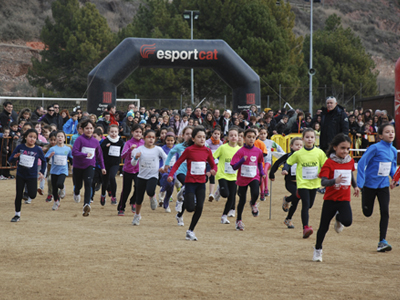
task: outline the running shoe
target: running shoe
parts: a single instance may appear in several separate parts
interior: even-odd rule
[[[48,195],[46,199],[46,202],[51,202],[53,198],[53,196],[52,195]]]
[[[187,230],[186,233],[186,240],[197,241],[197,237],[195,235],[193,231],[189,230]]]
[[[176,221],[177,219],[178,226],[184,226],[183,217],[184,216],[179,217],[177,213],[176,217]]]
[[[38,187],[37,192],[41,195],[43,195],[44,194],[43,189],[39,188]]]
[[[162,207],[163,206],[163,202],[165,197],[166,191],[162,192],[159,193],[159,197],[158,204],[159,202],[159,207]]]
[[[341,233],[342,232],[344,228],[343,224],[336,220],[335,219],[334,228],[337,233]]]
[[[103,194],[100,199],[100,203],[103,207],[105,205],[106,201],[106,195],[103,196]]]
[[[16,215],[11,219],[11,222],[19,222],[20,220],[20,216]]]
[[[231,209],[228,213],[228,215],[226,216],[231,217],[235,217],[235,210]]]
[[[282,208],[284,212],[288,212],[290,208],[291,204],[291,203],[286,201],[287,197],[288,196],[285,196],[283,197]]]
[[[117,205],[117,198],[115,197],[111,197],[111,204],[113,205]]]
[[[59,197],[62,199],[64,199],[66,194],[65,186],[62,190],[61,188],[59,192]]]
[[[177,201],[182,201],[183,203],[184,199],[185,186],[183,186],[179,192],[177,194]]]
[[[89,204],[85,204],[83,207],[83,211],[82,215],[85,217],[89,216],[91,210],[91,206]]]
[[[31,204],[32,200],[29,196],[28,198],[25,202],[25,204]]]
[[[166,208],[165,209],[166,214],[167,213],[171,213],[171,210],[169,206]]]
[[[305,226],[303,230],[303,237],[304,239],[308,238],[312,233],[313,235],[313,230],[311,226]]]
[[[135,213],[136,211],[136,205],[134,204],[130,204],[132,213]]]
[[[58,209],[60,205],[60,201],[58,200],[59,201],[55,201],[52,207],[52,210],[58,210]]]
[[[261,192],[260,195],[260,201],[265,201],[265,197],[264,192]]]
[[[155,195],[152,197],[150,197],[150,206],[152,210],[156,210],[157,206],[157,200]]]
[[[210,193],[209,196],[208,201],[211,202],[215,199],[214,195]]]
[[[389,244],[388,243],[384,238],[383,240],[378,243],[377,252],[383,252],[390,251],[392,250],[392,246]]]
[[[140,225],[141,216],[137,214],[135,214],[132,222],[132,225],[136,226]]]
[[[245,226],[244,225],[242,221],[240,220],[238,221],[236,221],[236,230],[238,230],[243,231]]]
[[[180,200],[176,201],[175,210],[178,212],[182,212],[183,201],[178,201]]]
[[[215,197],[215,201],[219,202],[217,201],[219,201],[221,196],[220,191],[220,187],[218,186],[214,195]]]
[[[82,200],[81,199],[80,195],[75,195],[75,193],[73,197],[75,202],[78,203]]]
[[[322,262],[322,253],[323,253],[322,249],[315,249],[314,247],[313,260],[315,262]]]
[[[294,227],[294,226],[291,219],[286,219],[285,218],[284,223],[289,229],[293,229]]]
[[[124,211],[123,210],[119,210],[118,212],[118,216],[125,216]]]
[[[251,208],[253,217],[257,217],[259,214],[258,204],[257,203],[253,205],[250,203]]]
[[[227,215],[222,215],[221,220],[221,224],[230,224],[230,222],[227,218]]]

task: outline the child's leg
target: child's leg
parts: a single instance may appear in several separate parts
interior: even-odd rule
[[[252,205],[255,205],[259,196],[259,190],[260,182],[258,180],[254,180],[249,183],[250,188],[251,198],[250,204]]]
[[[74,195],[79,195],[83,184],[83,177],[84,169],[81,169],[73,168],[73,175],[74,191]]]
[[[52,193],[54,202],[58,201],[59,199],[58,191],[58,187],[57,183],[59,175],[56,175],[52,174],[51,179],[51,183],[53,194]]]
[[[50,173],[48,177],[47,175],[48,194],[48,195],[52,195],[53,191],[52,184],[52,179],[51,179],[52,177]]]
[[[187,183],[186,182],[185,187],[184,206],[188,212],[194,212],[195,210],[195,205],[196,207],[194,196],[195,196],[196,184],[194,183]]]
[[[22,177],[17,175],[16,178],[16,188],[15,207],[15,212],[19,213],[21,211],[21,207],[22,199],[25,187],[25,181]]]
[[[249,186],[239,186],[238,191],[239,198],[239,202],[237,208],[237,221],[240,221],[242,218],[242,214],[244,207],[244,206],[246,202],[246,198],[247,188]]]
[[[121,193],[120,200],[118,204],[118,210],[120,210],[125,211],[126,203],[127,200],[132,188],[132,183],[136,174],[135,174],[124,172],[123,175],[123,187]]]
[[[134,182],[134,186],[135,186],[133,194],[130,199],[130,205],[134,205],[136,202],[136,196],[137,198],[136,193],[137,181],[137,177],[138,173],[135,173],[133,178]]]
[[[270,168],[270,163],[265,163],[264,172],[266,174],[265,178],[262,178],[261,176],[261,180],[264,185],[264,193],[265,195],[268,194],[269,191],[268,186],[268,172]]]
[[[85,189],[84,198],[84,204],[86,204],[90,205],[91,196],[92,192],[91,186],[92,186],[93,177],[94,173],[94,167],[91,166],[83,170],[83,172],[82,172]],[[75,194],[77,194],[76,191]]]
[[[154,196],[155,195],[155,191],[157,186],[158,180],[157,178],[151,178],[147,180],[146,185],[146,192],[147,194],[150,198]]]
[[[181,173],[177,175],[177,178],[182,185],[181,190],[181,192],[183,188],[183,192],[185,196],[185,189],[186,189],[185,185],[185,181],[186,175]],[[183,215],[185,208],[185,200],[182,205],[182,208],[180,213],[179,211],[177,215],[179,218]]]
[[[335,201],[329,200],[325,200],[323,203],[319,228],[317,234],[315,249],[322,249],[322,244],[326,234],[328,232],[329,228],[330,222],[335,215],[337,211],[337,207]]]
[[[206,187],[205,184],[199,183],[197,183],[196,186],[195,192],[196,196],[196,200],[195,211],[193,215],[189,229],[189,230],[194,231],[194,229],[198,222],[201,216],[203,209],[204,202],[205,198],[205,191]]]
[[[337,204],[337,208],[338,214],[336,214],[336,220],[340,222],[343,226],[348,227],[352,224],[352,212],[350,204],[350,201],[337,201],[336,206]]]
[[[375,198],[377,194],[377,189],[373,189],[365,187],[362,190],[362,200],[361,198],[362,208],[363,214],[367,217],[371,216],[373,212]]]
[[[302,201],[302,210],[301,214],[303,227],[308,226],[309,218],[309,210],[312,206],[315,198],[316,193],[316,189],[308,190],[310,189],[298,189],[298,193]]]
[[[386,235],[388,226],[389,216],[389,206],[390,198],[389,187],[384,187],[386,188],[381,188],[377,190],[377,194],[378,200],[380,207],[381,218],[380,221],[380,242],[384,239],[386,239]]]
[[[210,183],[209,185],[210,187],[210,194],[214,195],[215,185],[215,176],[211,175],[209,179]]]
[[[101,177],[101,181],[102,185],[101,190],[101,196],[106,196],[107,189],[109,184],[110,180],[109,168],[106,168],[106,173],[104,176],[102,173]]]
[[[140,212],[143,200],[144,200],[144,196],[146,191],[147,181],[146,179],[138,178],[135,186],[136,190],[136,214],[140,215]]]
[[[109,171],[109,180],[112,197],[116,197],[116,193],[117,185],[115,177],[116,177],[119,167],[119,165],[114,165],[116,166],[112,166]]]
[[[165,209],[168,207],[169,207],[169,200],[172,195],[173,191],[173,187],[175,186],[170,187],[166,188],[166,193],[163,203],[164,210]]]
[[[237,188],[236,181],[229,181],[223,180],[225,181],[229,191],[229,193],[227,196],[227,200],[223,213],[223,215],[227,215],[231,209],[232,205],[233,203],[234,205],[236,194]]]
[[[56,184],[57,190],[57,195],[58,193],[59,188],[60,190],[64,189],[65,186],[64,185],[65,180],[66,176],[65,174],[62,174],[58,175],[58,178]]]

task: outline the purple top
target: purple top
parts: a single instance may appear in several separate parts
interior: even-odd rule
[[[85,169],[90,166],[96,167],[96,159],[100,165],[101,169],[105,169],[102,151],[99,142],[95,138],[91,137],[90,138],[83,134],[77,138],[73,146],[72,152],[73,158],[73,167],[80,169]],[[87,153],[92,153],[93,155],[89,158],[87,157]]]
[[[124,161],[123,171],[129,173],[134,174],[139,172],[139,164],[138,164],[134,166],[131,164],[131,156],[132,150],[129,148],[134,144],[138,146],[134,149],[138,148],[140,146],[144,145],[144,140],[142,139],[138,140],[133,137],[131,139],[126,142],[123,149],[121,154],[121,158],[125,160]]]

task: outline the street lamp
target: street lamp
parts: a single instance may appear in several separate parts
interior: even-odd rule
[[[184,19],[186,20],[190,20],[191,32],[191,40],[193,40],[193,20],[197,20],[199,18],[200,12],[198,11],[189,10],[185,10],[183,14]],[[194,70],[195,69],[191,68],[191,103],[194,104]]]

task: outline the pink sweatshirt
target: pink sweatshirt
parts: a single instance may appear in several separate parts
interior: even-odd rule
[[[132,150],[129,148],[134,144],[138,146],[136,148],[145,144],[143,139],[137,140],[133,137],[131,139],[126,142],[123,149],[121,154],[121,158],[125,160],[124,161],[123,171],[129,173],[134,174],[139,172],[139,164],[132,166],[131,161],[131,156]]]

